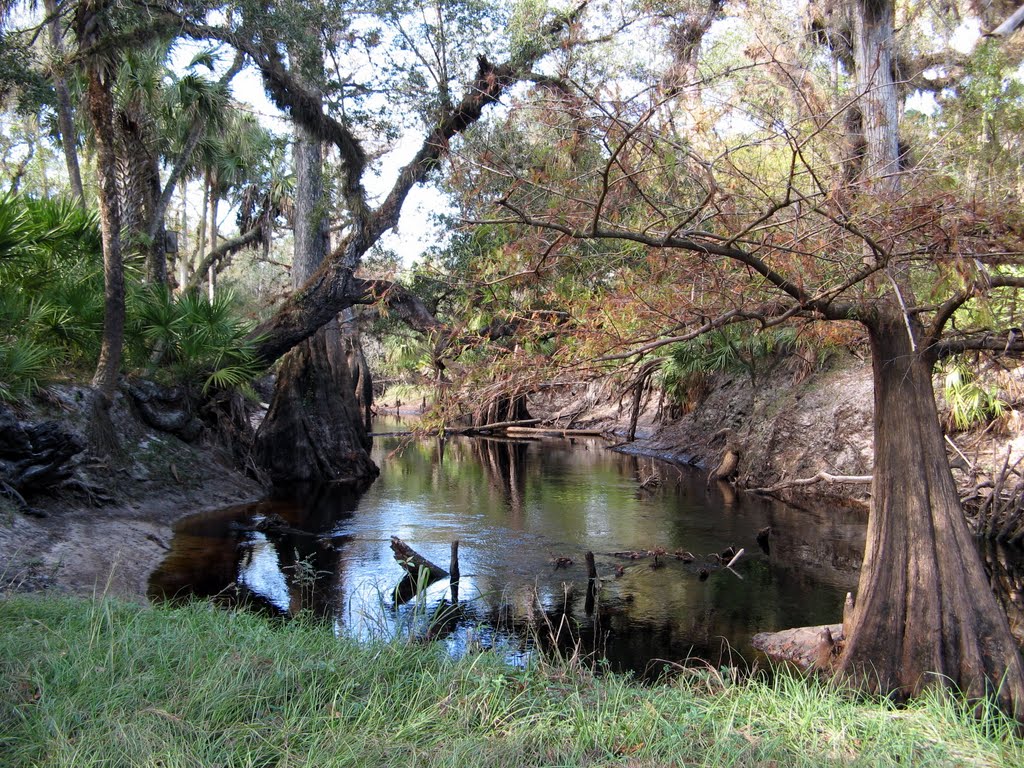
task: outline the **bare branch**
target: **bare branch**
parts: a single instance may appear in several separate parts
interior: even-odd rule
[[[185,291],[193,291],[198,289],[200,285],[206,278],[209,269],[216,266],[222,259],[250,245],[260,241],[264,234],[264,223],[259,223],[246,232],[222,243],[208,253],[202,260],[183,289]]]
[[[993,275],[983,272],[981,277],[975,281],[965,290],[953,295],[939,307],[926,334],[924,346],[933,349],[937,348],[946,325],[955,313],[959,309],[972,299],[980,295],[989,289],[1003,287],[1024,288],[1024,277],[1020,277],[1005,275]]]
[[[873,479],[872,475],[851,476],[835,475],[824,471],[820,471],[812,477],[780,482],[768,487],[749,489],[750,492],[770,495],[782,490],[794,487],[802,487],[822,482],[842,484],[866,484],[871,483]]]

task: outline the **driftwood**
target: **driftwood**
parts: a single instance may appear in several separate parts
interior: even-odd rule
[[[422,571],[426,572],[427,584],[449,576],[448,571],[433,563],[418,553],[397,536],[392,536],[390,545],[396,560],[409,576],[418,580]]]
[[[595,429],[563,429],[555,427],[545,427],[533,428],[529,427],[509,426],[505,431],[509,434],[534,434],[558,436],[602,436],[605,432]]]
[[[853,476],[835,475],[822,471],[811,477],[779,482],[773,486],[749,489],[752,493],[771,494],[788,488],[805,486],[815,484],[820,482],[854,484],[863,484],[872,483],[872,475]]]
[[[1024,541],[1024,482],[1021,478],[1020,464],[1024,461],[1024,455],[1011,462],[1012,448],[1008,448],[1001,465],[989,478],[984,478],[960,498],[962,503],[970,511],[975,533],[986,538],[1010,544],[1018,544]]]

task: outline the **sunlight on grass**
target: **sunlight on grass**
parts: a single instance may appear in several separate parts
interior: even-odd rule
[[[772,680],[735,682],[714,670],[697,670],[658,686],[640,686],[621,676],[594,676],[585,670],[536,661],[525,670],[506,666],[497,655],[482,652],[453,662],[439,645],[399,641],[361,644],[336,637],[312,620],[281,622],[198,603],[182,608],[145,608],[104,600],[11,597],[0,601],[0,766],[420,765],[425,766],[906,765],[1024,765],[1024,745],[1006,718],[988,709],[976,720],[967,708],[947,698],[927,697],[902,710],[883,700],[864,700],[819,682],[780,672]]]

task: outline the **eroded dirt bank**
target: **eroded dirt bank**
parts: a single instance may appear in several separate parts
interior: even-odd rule
[[[0,497],[0,590],[72,592],[78,594],[107,593],[130,599],[145,599],[147,580],[168,549],[174,522],[191,513],[259,498],[265,492],[259,484],[231,468],[229,460],[215,447],[201,440],[190,444],[170,434],[147,427],[137,417],[123,395],[118,395],[111,413],[121,447],[120,455],[101,462],[82,452],[73,459],[73,484],[29,497],[32,513],[21,512],[11,499]],[[67,431],[85,433],[78,390],[67,388],[51,392],[49,401],[15,413],[24,420],[56,419]]]
[[[864,480],[873,469],[873,388],[869,362],[848,354],[836,354],[824,369],[805,376],[784,359],[754,378],[747,375],[717,375],[710,380],[707,395],[687,414],[672,418],[655,390],[645,392],[635,440],[619,444],[615,449],[695,466],[709,472],[717,468],[728,449],[739,454],[733,484],[745,489],[774,488],[774,494],[795,504],[826,502],[867,506],[870,487]],[[1021,370],[1008,375],[1011,385],[999,391],[1008,406],[999,422],[970,431],[949,433],[948,451],[955,478],[965,496],[997,474],[1009,456],[1009,467],[1024,456],[1024,433],[1017,413],[1024,406],[1011,383],[1021,375]],[[566,427],[597,428],[625,437],[632,404],[632,389],[607,382],[545,390],[530,397],[530,414]],[[821,474],[862,478],[856,483],[820,482],[808,485],[785,486]],[[940,414],[949,413],[939,396]]]

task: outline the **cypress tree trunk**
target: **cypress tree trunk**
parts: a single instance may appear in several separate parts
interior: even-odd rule
[[[257,434],[253,454],[258,465],[266,471],[276,486],[285,487],[296,484],[329,484],[364,488],[377,476],[378,470],[369,457],[369,442],[352,393],[353,387],[345,357],[341,350],[337,323],[332,323],[288,353],[283,360],[269,411]]]
[[[380,472],[369,457],[370,439],[355,396],[355,386],[336,318],[287,354],[280,368],[270,408],[256,435],[253,453],[257,463],[267,471],[276,485],[329,483],[365,488]],[[327,234],[322,177],[322,148],[320,138],[297,125],[293,153],[296,169],[293,282],[296,287],[303,285],[322,263],[327,251]]]
[[[857,599],[838,673],[853,678],[859,686],[903,698],[915,695],[928,686],[956,687],[974,699],[995,694],[1004,710],[1024,716],[1024,670],[1005,615],[989,586],[975,544],[968,530],[948,464],[931,381],[932,365],[926,354],[914,349],[902,317],[892,316],[869,326],[872,350],[875,399],[874,431],[875,459],[872,508]]]

